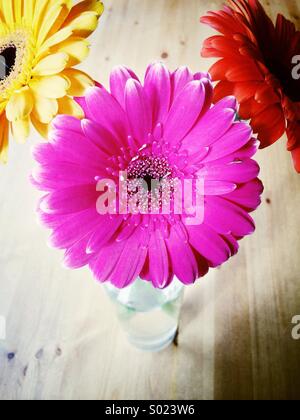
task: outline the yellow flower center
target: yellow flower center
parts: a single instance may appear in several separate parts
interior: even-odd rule
[[[30,81],[32,65],[34,58],[32,36],[30,32],[26,29],[17,29],[9,33],[0,31],[0,102],[8,99],[14,91],[24,86]]]

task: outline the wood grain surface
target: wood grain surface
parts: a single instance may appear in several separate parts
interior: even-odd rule
[[[187,290],[182,314],[178,346],[174,346],[159,354],[145,354],[130,347],[120,329],[112,307],[100,285],[95,282],[88,270],[67,271],[61,266],[62,253],[51,249],[46,244],[48,233],[37,223],[34,211],[39,194],[32,188],[28,179],[33,166],[30,149],[39,139],[34,135],[26,146],[11,145],[9,165],[0,168],[0,313],[7,321],[7,339],[0,341],[0,400],[29,399],[280,399],[300,399],[300,342],[292,339],[292,318],[300,312],[300,177],[293,170],[289,154],[285,150],[285,137],[271,149],[258,152],[258,160],[262,167],[261,178],[265,185],[263,203],[255,215],[257,230],[253,236],[242,241],[240,254],[220,269],[211,271],[209,275]],[[161,58],[173,69],[181,65],[188,65],[195,71],[208,69],[212,61],[199,58],[202,41],[214,32],[199,23],[199,17],[207,11],[219,8],[223,1],[189,0],[104,0],[106,10],[99,27],[92,39],[91,55],[81,67],[107,86],[110,69],[119,63],[134,68],[141,77],[148,63]],[[300,24],[300,0],[265,0],[264,5],[274,18],[279,11]]]

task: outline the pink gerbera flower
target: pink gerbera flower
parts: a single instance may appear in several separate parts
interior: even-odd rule
[[[65,264],[72,269],[88,265],[98,281],[104,282],[109,281],[118,288],[126,287],[138,277],[151,281],[156,288],[167,287],[175,276],[185,284],[190,284],[207,273],[209,268],[221,265],[238,251],[238,240],[254,231],[254,223],[249,214],[260,204],[262,185],[258,179],[259,165],[250,158],[257,152],[258,142],[253,138],[250,126],[243,122],[236,121],[237,103],[233,97],[228,97],[212,106],[213,89],[209,75],[200,73],[194,75],[186,68],[181,68],[171,74],[163,64],[157,63],[148,67],[143,84],[133,72],[123,67],[117,68],[111,73],[110,92],[101,86],[90,88],[80,103],[86,113],[83,121],[67,116],[60,116],[54,121],[49,143],[40,145],[35,150],[34,156],[39,165],[33,176],[35,186],[48,194],[40,201],[39,212],[42,222],[53,231],[50,242],[52,246],[65,250]],[[172,204],[170,214],[149,214],[145,212],[122,214],[119,209],[111,214],[100,214],[96,202],[108,191],[97,192],[99,181],[109,179],[119,185],[120,171],[127,173],[128,180],[143,179],[149,187],[145,196],[152,196],[152,180],[168,180],[172,186],[170,193],[171,201],[175,195],[174,180],[204,180],[203,198],[204,214],[201,224],[191,224],[191,213],[185,210],[180,214],[176,213]],[[131,189],[131,197],[136,194]]]

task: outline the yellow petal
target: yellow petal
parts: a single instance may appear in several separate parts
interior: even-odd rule
[[[83,72],[79,70],[73,69],[66,69],[63,73],[67,78],[70,82],[70,86],[68,90],[68,94],[71,96],[84,96],[85,92],[85,90],[89,87],[90,87],[94,86],[94,82],[93,79]]]
[[[93,32],[94,32],[97,27],[98,23],[98,16],[96,12],[85,12],[80,15],[70,22],[69,26],[70,26],[74,34],[74,35],[82,37],[87,37]]]
[[[9,124],[6,117],[5,112],[3,112],[0,116],[0,128],[1,126],[0,133],[0,161],[2,164],[6,164],[8,160],[8,156],[9,138]]]
[[[72,34],[72,30],[69,26],[60,30],[46,40],[40,48],[38,52],[38,57],[42,55],[46,52],[52,47],[64,41],[69,38]]]
[[[72,37],[62,42],[58,45],[52,49],[58,52],[64,52],[68,54],[69,60],[67,66],[72,67],[80,63],[88,56],[89,52],[89,43],[83,38],[76,37]]]
[[[44,124],[42,123],[34,117],[34,115],[31,116],[31,121],[36,130],[40,135],[46,139],[47,139],[49,132],[49,128],[51,127],[47,124]]]
[[[29,88],[25,87],[15,92],[10,98],[6,108],[6,114],[9,121],[16,121],[21,119],[25,119],[31,113],[33,106],[33,101],[31,92]]]
[[[102,1],[98,0],[86,0],[79,2],[74,6],[73,6],[64,24],[64,26],[70,25],[76,35],[84,37],[88,37],[97,27],[97,21],[104,11],[104,7]]]
[[[35,78],[30,82],[30,86],[36,96],[40,95],[41,96],[54,99],[60,98],[66,95],[69,88],[70,84],[67,79],[59,75],[54,75],[54,76]]]
[[[33,114],[35,118],[39,121],[44,124],[49,124],[56,115],[57,115],[58,111],[58,104],[56,99],[44,98],[46,97],[39,96],[35,96],[34,99],[34,105]]]
[[[69,7],[67,6],[71,3],[67,0],[59,0],[61,1],[50,2],[48,10],[43,14],[40,26],[39,26],[37,43],[39,47],[45,40],[49,35],[53,35],[60,27],[67,16],[69,12]]]
[[[16,23],[19,24],[22,22],[22,8],[23,0],[13,0],[14,2],[14,14]]]
[[[72,8],[68,16],[66,23],[68,23],[81,14],[86,11],[92,11],[96,13],[99,18],[102,14],[104,10],[104,6],[101,0],[85,0],[80,2],[79,2],[75,5]]]
[[[24,4],[24,18],[27,23],[31,22],[33,18],[34,14],[35,0],[26,0],[26,2]]]
[[[2,14],[3,12],[3,17],[5,21],[8,25],[13,26],[15,22],[14,19],[13,4],[13,0],[1,0],[0,3],[0,7]]]
[[[42,59],[34,68],[32,72],[32,75],[37,76],[47,76],[57,74],[64,70],[66,67],[69,58],[67,54],[63,52],[58,52],[60,53],[52,54]]]
[[[29,135],[30,131],[30,124],[29,117],[26,118],[21,120],[14,121],[11,123],[12,133],[12,134],[14,138],[17,142],[22,144],[25,143]]]
[[[33,0],[32,11],[31,9],[32,14],[31,18],[33,27],[37,32],[40,28],[42,23],[43,17],[51,3],[47,0],[40,0],[36,2],[36,0]]]
[[[64,20],[70,11],[72,0],[34,0],[33,11],[33,15],[31,19],[31,25],[38,42],[39,46],[46,38],[49,33],[56,24],[60,17],[62,10],[64,10]],[[56,29],[53,33],[58,31],[58,26]],[[63,22],[59,22],[61,27]],[[26,2],[28,0],[22,0]]]
[[[69,97],[66,97],[58,100],[59,108],[59,114],[61,114],[70,115],[80,119],[84,118],[84,113],[82,109],[73,99]]]

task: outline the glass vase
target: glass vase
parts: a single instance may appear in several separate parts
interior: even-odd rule
[[[130,343],[137,348],[144,351],[157,352],[166,348],[174,341],[178,328],[180,312],[183,300],[184,290],[184,286],[178,280],[174,280],[168,288],[162,290],[153,288],[152,283],[138,279],[133,284],[126,288],[121,290],[116,288],[110,284],[105,284],[105,288],[116,309],[119,320],[123,329],[127,335]]]

